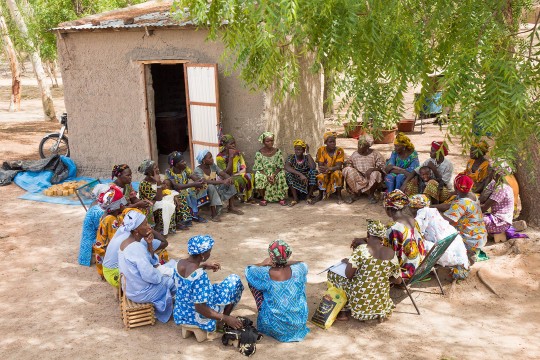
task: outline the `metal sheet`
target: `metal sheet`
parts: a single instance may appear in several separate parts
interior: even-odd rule
[[[212,153],[214,161],[214,163],[219,150],[218,146],[210,146],[195,144],[193,144],[194,159],[195,158],[196,160],[197,154],[198,156],[199,151],[206,149],[208,150]],[[195,163],[194,166],[198,166],[200,164],[195,160]]]
[[[192,66],[188,66],[187,70],[190,102],[216,103],[216,77],[217,75],[214,67]]]
[[[198,141],[210,143],[218,143],[218,129],[216,109],[214,106],[207,106],[191,105],[190,108],[191,113],[192,137],[192,141]]]

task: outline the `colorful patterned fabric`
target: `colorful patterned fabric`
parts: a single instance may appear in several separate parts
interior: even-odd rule
[[[351,309],[351,314],[355,319],[363,321],[389,317],[392,313],[395,306],[390,296],[390,284],[389,280],[390,276],[398,278],[400,275],[400,267],[396,256],[391,260],[382,260],[374,258],[370,253],[367,244],[362,244],[355,249],[349,261],[356,270],[354,277],[350,279],[328,271],[327,276],[329,282],[336,287],[343,289],[346,293],[348,302],[347,306]]]
[[[260,143],[264,143],[264,140],[267,138],[273,138],[275,137],[273,132],[265,131],[258,137],[258,140]]]
[[[137,197],[137,193],[133,188],[133,187],[130,182],[130,184],[126,184],[122,190],[124,197],[127,201],[129,204],[131,200],[131,199]]]
[[[468,250],[473,251],[483,248],[487,240],[487,234],[480,205],[475,201],[468,198],[456,198],[450,202],[451,207],[443,214],[452,221],[462,237]]]
[[[127,298],[137,303],[153,303],[155,314],[157,320],[164,323],[168,322],[171,316],[173,305],[174,283],[171,277],[163,275],[158,269],[153,266],[157,264],[157,259],[151,257],[145,242],[133,242],[124,249],[119,251],[118,257],[119,271],[125,276],[125,294]]]
[[[307,146],[307,145],[304,140],[299,139],[297,139],[293,141],[293,147],[299,146],[305,149]]]
[[[437,209],[431,208],[429,206],[419,209],[415,218],[424,237],[426,252],[429,252],[433,245],[458,232],[448,221],[444,219]],[[462,238],[459,233],[452,243],[438,261],[437,264],[444,266],[461,266],[468,270],[469,264],[466,247]]]
[[[449,152],[448,146],[446,142],[442,141],[433,141],[431,145],[431,147],[437,151],[442,147],[442,151],[445,157],[446,156],[447,156]]]
[[[168,155],[168,163],[170,167],[174,167],[175,165],[183,160],[183,156],[182,152],[176,151],[174,151]]]
[[[96,269],[99,275],[103,277],[102,263],[106,254],[107,247],[109,243],[114,236],[119,227],[122,220],[122,216],[118,215],[106,214],[100,221],[100,222],[96,237],[96,241],[93,247],[93,253],[95,257]]]
[[[373,185],[383,182],[383,178],[385,163],[383,157],[378,151],[373,150],[367,155],[361,155],[356,151],[351,155],[347,161],[350,165],[343,168],[342,172],[348,188],[357,194],[365,192],[373,187]],[[366,172],[371,169],[375,169],[371,173],[369,179],[365,176]]]
[[[236,193],[236,189],[234,185],[218,184],[220,185],[208,184],[206,189],[210,203],[210,206],[222,206],[224,202],[228,200],[233,197]],[[221,170],[215,163],[210,166],[210,174],[206,174],[200,166],[195,169],[194,174],[196,177],[207,180],[211,180],[216,181],[218,174]]]
[[[408,173],[412,172],[420,165],[417,152],[413,151],[406,159],[401,159],[397,153],[393,151],[390,158],[385,165],[391,165],[396,166],[410,172]],[[407,176],[403,174],[390,173],[385,176],[385,182],[388,193],[396,189],[400,189],[404,182]]]
[[[146,159],[142,161],[138,168],[138,172],[145,175],[149,173],[147,172],[155,166],[155,161],[148,159]]]
[[[466,165],[466,168],[464,173],[474,181],[474,185],[472,191],[476,193],[477,192],[476,188],[478,184],[482,182],[488,177],[490,170],[490,164],[488,160],[484,160],[478,167],[476,170],[472,170],[476,159],[469,159]]]
[[[404,208],[409,205],[409,201],[410,202],[408,197],[405,193],[400,190],[395,190],[393,191],[385,194],[383,201],[383,206],[386,208],[392,208],[398,210],[400,210]]]
[[[232,160],[233,163],[232,168],[232,178],[238,195],[241,195],[244,201],[248,201],[252,196],[254,185],[254,179],[252,174],[247,172],[247,166],[243,155],[239,152]],[[224,171],[227,169],[228,163],[230,161],[228,152],[225,148],[216,156],[216,163],[219,168]]]
[[[85,216],[83,223],[80,244],[78,260],[78,264],[85,266],[90,266],[93,251],[93,247],[96,242],[96,237],[100,224],[101,217],[103,216],[104,212],[97,204],[89,208]]]
[[[487,154],[489,150],[489,146],[487,142],[483,140],[471,144],[474,147],[483,155]]]
[[[288,188],[284,168],[283,156],[281,150],[278,148],[274,155],[269,157],[265,156],[259,151],[255,154],[255,160],[253,168],[255,172],[255,189],[264,189],[265,191],[264,199],[271,202],[286,199]],[[276,174],[274,184],[270,184],[267,178],[268,175],[274,174],[279,169],[281,170]]]
[[[450,190],[446,187],[439,188],[439,183],[434,179],[429,180],[426,184],[420,177],[417,176],[409,181],[406,185],[404,192],[410,197],[419,194],[423,194],[440,202],[446,201],[450,196]]]
[[[317,175],[318,189],[324,191],[324,197],[329,198],[331,194],[335,192],[337,188],[343,188],[343,177],[342,170],[336,170],[329,173],[320,173]],[[344,163],[344,150],[337,146],[332,157],[328,152],[326,146],[323,146],[318,149],[315,159],[317,163],[322,163],[328,167],[334,167],[338,163]]]
[[[412,277],[416,269],[422,262],[426,254],[424,243],[424,239],[418,224],[415,220],[415,227],[412,229],[399,222],[396,222],[389,228],[387,233],[389,246],[395,251],[401,268],[401,275],[403,279],[408,279]]]
[[[334,131],[328,131],[323,134],[323,140],[326,145],[327,140],[331,137],[337,138],[337,133]]]
[[[126,164],[121,164],[117,165],[114,165],[112,170],[111,179],[113,179],[120,176],[124,170],[129,169],[129,166]]]
[[[279,239],[274,241],[269,245],[268,249],[268,253],[271,260],[276,266],[282,266],[286,265],[288,260],[292,253],[292,250],[288,244],[284,241]]]
[[[198,255],[210,250],[211,250],[215,242],[213,238],[209,235],[199,235],[191,237],[188,241],[187,248],[189,255]]]
[[[406,149],[411,150],[415,150],[415,148],[410,139],[410,138],[403,133],[402,132],[398,132],[394,141],[394,145],[400,145],[405,147]]]
[[[304,194],[308,194],[309,186],[313,186],[317,184],[317,170],[309,168],[309,164],[306,155],[300,163],[294,153],[288,156],[286,161],[293,169],[303,174],[308,179],[308,183],[306,184],[301,181],[297,175],[286,171],[286,180],[289,186]]]
[[[484,214],[484,220],[487,232],[490,234],[502,233],[512,225],[514,209],[514,197],[512,188],[508,184],[504,183],[497,184],[495,180],[492,180],[485,189],[492,194],[488,198],[496,202],[491,207],[490,214]]]
[[[410,201],[409,206],[412,208],[420,209],[425,207],[429,207],[431,203],[429,197],[423,194],[417,194],[410,197]]]
[[[197,190],[193,188],[189,188],[180,191],[180,194],[185,194],[187,198],[187,203],[191,210],[193,215],[197,215],[199,206],[200,207],[210,202],[206,187],[202,189]],[[192,169],[186,166],[184,170],[178,175],[174,170],[174,168],[170,168],[166,170],[166,177],[170,180],[175,184],[180,184],[187,185],[193,173]]]
[[[387,234],[387,226],[380,221],[377,220],[367,219],[367,231],[368,235],[377,237],[383,239],[385,239]]]
[[[454,181],[454,188],[459,191],[463,193],[469,193],[473,187],[474,186],[474,182],[472,178],[463,173],[459,173],[456,177]]]
[[[157,193],[157,185],[145,180],[140,182],[139,189],[139,197],[142,199],[147,199],[155,202],[154,206],[147,211],[147,221],[151,224],[155,224],[155,229],[162,232],[166,235],[169,233],[175,233],[177,224],[191,220],[192,216],[188,203],[187,197],[185,193],[179,193],[175,196],[169,198],[165,196],[159,201],[155,201]],[[167,214],[171,214],[168,217],[169,221],[164,221],[163,216],[164,209]],[[168,228],[166,228],[167,222],[168,224]]]
[[[244,288],[238,275],[232,274],[225,278],[221,283],[211,284],[207,274],[204,270],[199,268],[185,278],[181,276],[175,267],[173,278],[176,289],[176,296],[173,314],[174,320],[177,325],[194,325],[205,331],[211,332],[215,331],[217,321],[212,319],[206,318],[200,314],[195,309],[195,304],[205,304],[216,312],[223,313],[225,307],[230,304],[236,305],[240,300]]]
[[[122,190],[117,186],[113,184],[108,191],[102,193],[98,196],[97,201],[100,207],[109,214],[110,213],[116,211],[120,209],[128,203],[126,199],[124,198]]]
[[[245,275],[249,285],[262,293],[263,300],[258,313],[257,322],[257,327],[260,332],[272,337],[281,342],[287,342],[302,341],[310,331],[306,325],[308,318],[308,308],[305,287],[307,280],[308,266],[303,263],[297,263],[290,266],[292,275],[288,281],[275,281],[270,278],[270,267],[248,266],[245,271]]]

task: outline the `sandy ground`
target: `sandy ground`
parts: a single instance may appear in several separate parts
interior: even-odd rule
[[[116,358],[127,359],[205,359],[209,358],[240,359],[240,354],[217,341],[199,344],[193,338],[182,340],[179,328],[172,322],[125,331],[121,322],[118,304],[109,285],[100,280],[95,269],[77,265],[79,241],[84,211],[82,207],[57,205],[19,200],[22,190],[15,185],[0,187],[0,252],[4,255],[0,261],[0,359]],[[519,240],[514,245],[489,243],[486,250],[491,260],[474,265],[470,278],[452,287],[448,280],[443,281],[447,295],[440,295],[434,279],[414,289],[413,295],[422,313],[419,317],[403,291],[391,291],[397,307],[391,319],[385,323],[337,322],[327,331],[308,324],[311,332],[302,343],[280,343],[266,336],[258,346],[255,359],[297,358],[346,359],[539,359],[540,353],[537,337],[540,320],[540,298],[538,277],[540,273],[540,233],[529,228],[530,240]],[[225,215],[221,224],[195,225],[192,230],[171,236],[169,250],[173,258],[186,256],[186,240],[197,233],[208,233],[217,240],[211,258],[222,263],[222,271],[210,275],[212,280],[220,280],[233,272],[242,276],[246,265],[263,260],[267,243],[277,238],[284,239],[293,247],[293,259],[305,261],[309,267],[307,294],[311,317],[325,289],[325,276],[320,271],[350,254],[349,244],[353,237],[365,235],[367,218],[387,220],[381,205],[370,205],[365,198],[350,205],[338,205],[332,200],[310,207],[302,203],[291,209],[272,204],[265,208],[254,205],[244,205],[245,216]],[[0,160],[37,157],[37,144],[45,133],[56,129],[56,125],[39,122],[40,110],[24,111],[8,119],[4,115],[5,96],[0,99]],[[427,125],[425,133],[411,134],[422,160],[428,157],[430,140],[443,136],[436,125]],[[249,292],[245,290],[235,314],[256,318],[255,304]],[[452,145],[452,158],[458,171],[465,161],[457,145]],[[484,277],[501,297],[491,293],[478,279],[476,272],[481,268]],[[355,140],[338,139],[349,155],[354,149]],[[24,109],[35,108],[40,100],[33,99],[23,102]],[[391,146],[377,144],[376,148],[388,156]]]

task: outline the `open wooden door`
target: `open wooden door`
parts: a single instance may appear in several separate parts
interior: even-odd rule
[[[186,63],[184,66],[186,90],[188,121],[188,129],[189,133],[192,167],[199,165],[195,162],[195,158],[200,150],[207,149],[212,153],[214,160],[219,150],[220,122],[217,64],[200,64]]]

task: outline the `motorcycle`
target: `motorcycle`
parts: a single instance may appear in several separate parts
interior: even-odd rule
[[[69,145],[67,136],[64,134],[68,131],[67,118],[67,113],[63,113],[61,117],[60,123],[62,126],[59,133],[51,133],[46,135],[41,141],[39,145],[39,151],[41,158],[49,157],[57,154],[62,155],[69,157],[70,153]]]

